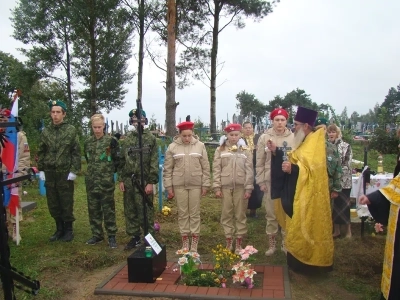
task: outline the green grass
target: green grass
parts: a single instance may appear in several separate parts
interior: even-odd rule
[[[28,192],[23,201],[34,201],[38,204],[36,209],[24,215],[24,219],[21,223],[21,231],[22,241],[19,247],[10,241],[12,265],[27,275],[41,282],[41,290],[35,298],[23,292],[17,292],[17,299],[56,299],[65,298],[81,284],[111,266],[116,266],[125,261],[129,253],[122,249],[129,239],[125,232],[122,197],[121,193],[117,188],[115,194],[118,231],[117,235],[118,249],[109,249],[106,242],[95,246],[86,246],[85,241],[91,237],[91,233],[88,220],[86,197],[83,175],[75,181],[75,206],[74,211],[76,219],[74,226],[75,240],[70,243],[55,242],[51,244],[48,240],[55,230],[55,225],[47,209],[46,197],[39,195],[37,181],[22,188]],[[364,239],[356,238],[349,240],[335,240],[335,263],[333,272],[320,277],[306,277],[290,272],[293,299],[372,299],[379,294],[380,276],[383,256],[384,238],[368,236]],[[220,200],[215,198],[211,193],[201,201],[202,220],[199,250],[203,263],[211,261],[211,250],[219,243],[224,243],[224,235],[219,221],[221,208]],[[286,265],[286,258],[280,250],[272,257],[267,258],[264,254],[267,246],[265,231],[265,218],[264,207],[258,210],[259,217],[248,219],[248,235],[243,243],[256,247],[260,252],[254,255],[256,264]],[[177,213],[175,200],[164,203],[172,208],[172,215],[166,216],[157,213],[156,218],[161,223],[161,230],[157,237],[159,241],[166,244],[168,260],[177,260],[176,250],[180,248],[181,244],[177,223]],[[384,170],[394,169],[393,156],[384,156]],[[353,146],[354,159],[363,160],[363,147]],[[353,232],[356,237],[360,231],[359,225],[353,223]],[[369,160],[373,169],[373,160],[376,160],[371,150]],[[97,280],[97,284],[106,277]]]
[[[397,162],[396,163],[397,154],[383,154],[383,166],[384,172],[393,173],[395,167]],[[364,145],[358,142],[354,142],[351,146],[352,146],[353,155],[353,159],[364,162]],[[368,149],[367,154],[367,163],[371,170],[377,171],[377,160],[379,153],[372,149]],[[353,164],[353,167],[362,168],[362,164]]]

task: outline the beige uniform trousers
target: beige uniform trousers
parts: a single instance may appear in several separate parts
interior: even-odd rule
[[[278,231],[278,222],[275,213],[275,200],[272,200],[271,197],[270,191],[264,193],[263,200],[265,207],[266,212],[265,216],[266,220],[266,232],[268,235],[272,235],[277,233]]]
[[[222,188],[223,197],[222,200],[222,208],[221,217],[220,221],[223,228],[224,232],[226,238],[231,238],[236,235],[237,237],[245,235],[247,232],[247,221],[246,212],[248,204],[248,200],[243,198],[245,191],[243,187],[234,189],[226,189]]]
[[[181,235],[186,235],[193,234],[198,235],[200,232],[200,210],[201,192],[201,188],[191,189],[186,189],[174,188],[175,197],[177,202],[178,214],[178,223]]]

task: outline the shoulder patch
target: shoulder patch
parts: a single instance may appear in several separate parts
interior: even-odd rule
[[[24,152],[30,152],[30,149],[28,143],[24,143]]]

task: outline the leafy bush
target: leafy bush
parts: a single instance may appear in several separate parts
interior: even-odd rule
[[[370,148],[375,150],[383,154],[390,154],[397,153],[398,145],[398,139],[395,134],[396,133],[389,132],[391,133],[386,132],[386,130],[382,128],[377,128],[374,133],[374,135],[370,141]]]
[[[198,269],[186,275],[186,274],[182,275],[182,281],[185,285],[190,286],[214,287],[218,287],[220,286],[220,282],[218,278],[218,276],[215,272],[208,270],[200,270]]]

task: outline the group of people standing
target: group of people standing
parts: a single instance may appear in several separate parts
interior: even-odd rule
[[[177,199],[178,224],[182,240],[182,248],[197,252],[200,235],[200,200],[210,188],[221,201],[221,223],[226,239],[226,247],[238,253],[242,248],[243,239],[247,232],[247,221],[246,210],[250,208],[250,217],[264,203],[266,211],[266,231],[268,246],[265,254],[269,256],[275,254],[278,231],[282,236],[281,250],[286,253],[287,216],[291,215],[286,209],[282,193],[291,183],[286,178],[289,174],[279,167],[286,164],[309,134],[320,125],[326,125],[326,120],[320,119],[311,122],[295,123],[295,133],[287,128],[288,112],[281,107],[271,112],[270,116],[273,126],[261,135],[255,135],[250,122],[228,125],[217,149],[214,154],[212,183],[210,177],[210,166],[205,146],[194,134],[194,124],[190,119],[177,125],[179,132],[166,151],[163,178],[168,197]],[[132,176],[140,174],[139,152],[143,153],[143,169],[145,181],[145,194],[153,194],[153,185],[158,183],[158,163],[156,139],[148,130],[144,130],[147,120],[145,112],[141,111],[141,121],[137,119],[137,112],[133,109],[129,114],[130,124],[142,129],[142,149],[139,149],[138,130],[129,132],[122,145],[116,137],[105,134],[105,120],[101,114],[94,114],[90,120],[92,135],[84,142],[84,153],[88,165],[85,179],[89,218],[92,236],[86,243],[92,246],[104,240],[103,222],[110,248],[116,248],[116,224],[114,194],[115,187],[114,174],[118,173],[118,186],[123,193],[126,233],[132,238],[124,249],[129,250],[141,244],[141,226],[143,222],[143,209],[141,195]],[[75,128],[64,121],[67,109],[62,101],[49,101],[52,123],[42,131],[38,151],[38,165],[41,179],[45,181],[46,192],[49,211],[55,222],[56,230],[49,241],[73,241],[73,208],[74,180],[81,167],[81,153],[78,135]],[[351,147],[340,139],[340,128],[330,124],[327,129],[329,141],[325,138],[326,127],[322,131],[325,152],[321,150],[320,154],[326,153],[325,171],[329,185],[328,200],[333,198],[334,226],[333,238],[339,234],[339,224],[347,224],[347,236],[351,236],[349,196],[351,185]],[[149,233],[153,233],[154,211],[150,206],[148,214]],[[301,113],[310,111],[300,107],[295,119],[301,118]],[[284,196],[293,196],[294,190]],[[305,181],[303,188],[310,183]],[[325,212],[331,212],[330,206]],[[315,154],[311,157],[315,162]]]
[[[224,130],[225,134],[221,139],[219,147],[215,151],[212,170],[213,178],[210,184],[210,168],[205,147],[193,133],[194,123],[188,120],[178,125],[179,133],[167,149],[164,167],[164,184],[170,198],[176,197],[178,209],[178,220],[182,241],[182,249],[197,251],[200,233],[200,200],[211,186],[216,197],[221,199],[221,216],[220,220],[226,239],[226,248],[233,250],[233,245],[237,254],[242,248],[243,237],[247,234],[247,222],[246,209],[250,208],[250,216],[254,215],[254,211],[264,203],[266,211],[266,230],[268,245],[265,255],[270,256],[276,252],[277,235],[280,230],[282,237],[281,249],[286,253],[285,239],[287,214],[281,201],[281,193],[288,184],[285,172],[273,168],[289,160],[288,155],[302,143],[306,136],[300,125],[296,125],[294,134],[287,126],[288,114],[286,110],[279,108],[270,113],[273,126],[260,136],[254,135],[251,122],[244,122],[243,127],[239,124],[230,124]],[[335,222],[335,231],[331,230],[330,239],[337,236],[341,223],[346,224],[348,237],[351,236],[350,227],[350,189],[343,194],[342,189],[348,188],[349,176],[351,185],[351,147],[341,140],[340,129],[334,125],[329,125],[329,142],[326,133],[326,119],[318,119],[315,111],[315,119],[307,124],[307,135],[322,127],[321,136],[325,169],[319,169],[326,177],[327,188],[325,201],[330,207],[323,207],[329,218],[324,219],[325,224]],[[331,215],[331,199],[337,199],[332,202],[335,214]],[[299,118],[302,111],[308,112],[307,109],[300,108]],[[277,159],[277,149],[282,155]],[[193,241],[190,246],[190,235]]]
[[[84,142],[84,153],[87,164],[87,171],[85,177],[89,219],[92,236],[85,244],[94,245],[104,240],[103,223],[108,239],[109,248],[117,248],[116,236],[117,228],[116,224],[114,190],[116,184],[114,174],[118,172],[118,186],[123,193],[126,228],[126,232],[131,238],[125,247],[125,251],[131,249],[142,243],[140,236],[143,217],[141,194],[134,183],[133,174],[139,175],[142,169],[139,160],[139,152],[143,153],[143,169],[146,186],[145,193],[149,195],[153,193],[153,184],[158,183],[158,159],[156,143],[156,138],[147,130],[143,130],[148,121],[143,109],[139,115],[133,109],[129,113],[129,123],[142,131],[142,148],[139,148],[138,130],[129,132],[121,146],[117,137],[105,134],[105,120],[102,114],[94,114],[90,120],[92,135]],[[55,222],[56,230],[49,240],[50,242],[59,241],[71,242],[74,237],[73,228],[74,216],[73,212],[74,198],[74,181],[81,168],[81,151],[78,134],[75,128],[64,121],[66,116],[67,108],[64,102],[58,100],[49,102],[50,113],[52,121],[50,125],[44,128],[41,134],[38,149],[38,165],[40,179],[45,181],[48,209]],[[150,233],[153,233],[154,211],[150,208],[147,215]]]
[[[261,135],[254,135],[251,122],[227,125],[214,156],[211,181],[209,160],[205,146],[194,133],[194,123],[189,119],[177,125],[179,132],[166,151],[163,177],[164,185],[170,199],[176,198],[178,213],[178,225],[182,240],[182,250],[197,252],[200,238],[200,200],[211,188],[217,198],[221,199],[221,215],[220,220],[226,240],[226,248],[239,253],[242,248],[243,239],[247,233],[247,220],[246,211],[250,208],[250,216],[256,216],[256,211],[264,201],[266,212],[267,257],[276,252],[277,236],[280,230],[282,241],[281,250],[286,253],[288,266],[295,271],[310,272],[317,270],[331,270],[333,263],[333,239],[341,235],[340,226],[345,224],[345,237],[351,237],[350,214],[351,169],[352,147],[342,139],[340,128],[322,118],[317,118],[318,112],[299,106],[294,119],[294,132],[287,127],[288,113],[284,108],[278,108],[271,112],[272,127]],[[144,127],[148,122],[144,111],[130,110],[129,123],[137,129],[128,133],[123,143],[119,143],[118,138],[105,134],[104,115],[96,114],[91,117],[92,135],[84,142],[84,153],[88,165],[85,179],[89,217],[92,236],[85,244],[94,245],[104,240],[103,223],[110,248],[117,248],[116,235],[117,231],[114,200],[115,180],[114,173],[118,173],[118,187],[123,193],[126,232],[131,238],[124,250],[129,250],[142,244],[141,229],[144,220],[142,196],[153,194],[153,185],[158,183],[158,162],[156,138]],[[45,181],[48,209],[55,222],[56,230],[49,240],[70,242],[74,239],[73,228],[74,182],[81,167],[81,152],[78,133],[75,128],[64,121],[67,109],[62,101],[49,101],[52,123],[42,131],[38,148],[38,165],[40,179]],[[393,283],[399,280],[399,229],[400,203],[399,198],[400,180],[398,175],[387,187],[359,199],[360,204],[368,204],[373,216],[383,224],[388,224],[388,235],[382,283],[382,299],[398,299],[400,292]],[[154,212],[152,205],[148,204],[147,221],[149,232],[153,234]],[[30,153],[25,136],[21,133],[22,148],[21,161]],[[140,190],[136,181],[142,171],[145,182],[144,192]],[[143,142],[139,146],[139,131]]]

